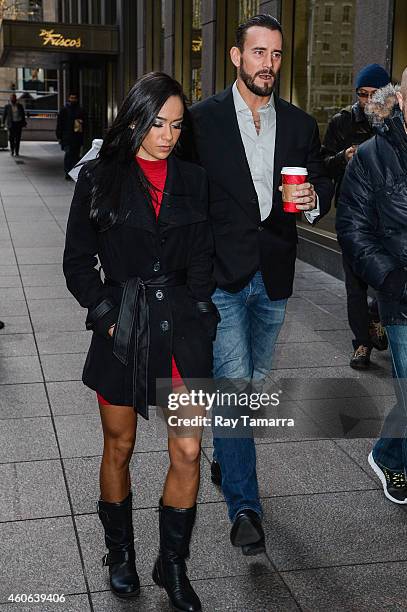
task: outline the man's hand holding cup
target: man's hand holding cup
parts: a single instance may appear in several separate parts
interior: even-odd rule
[[[284,167],[282,170],[282,185],[278,189],[282,192],[283,206],[284,212],[293,213],[297,213],[303,211],[310,211],[316,208],[317,203],[315,191],[313,185],[307,182],[308,173],[306,168],[294,167]]]

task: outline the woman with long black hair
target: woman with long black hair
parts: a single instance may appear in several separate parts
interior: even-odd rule
[[[186,389],[182,379],[210,378],[212,369],[212,341],[215,336],[218,314],[210,298],[212,291],[212,242],[207,216],[207,186],[205,173],[199,166],[180,160],[173,153],[181,131],[186,110],[184,94],[179,83],[163,73],[150,73],[138,80],[129,93],[105,139],[97,159],[84,165],[80,173],[69,216],[64,257],[64,271],[69,289],[82,306],[88,308],[86,327],[94,331],[83,374],[84,383],[97,392],[104,437],[104,447],[100,473],[100,495],[98,513],[104,528],[108,553],[102,562],[109,567],[111,589],[119,597],[136,597],[140,588],[135,562],[129,465],[135,443],[138,414],[148,419],[148,406],[156,403],[156,379],[171,379],[178,393]],[[187,577],[185,560],[189,554],[189,544],[196,514],[196,501],[199,483],[200,435],[168,436],[170,464],[159,506],[160,548],[153,572],[153,581],[165,588],[175,610],[201,611],[201,604]],[[103,283],[97,268],[97,256],[104,273]]]

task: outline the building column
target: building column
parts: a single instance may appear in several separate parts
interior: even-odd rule
[[[119,85],[118,90],[119,103],[125,96],[131,87],[137,79],[137,37],[135,33],[137,26],[137,3],[132,0],[119,0],[117,6],[117,22],[120,32],[120,60],[118,64],[119,71],[118,80]]]
[[[260,0],[260,5],[259,12],[269,14],[271,15],[280,21],[281,16],[280,13],[280,7],[281,3],[280,0]]]
[[[164,27],[164,71],[171,76],[174,76],[174,67],[175,45],[175,29],[174,18],[175,6],[178,0],[165,0]]]
[[[216,54],[216,0],[203,0],[202,5],[202,95],[203,99],[211,95],[215,92],[215,76]]]

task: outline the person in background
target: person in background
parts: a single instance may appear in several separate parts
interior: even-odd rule
[[[367,103],[375,92],[390,82],[390,77],[384,68],[377,64],[370,64],[361,69],[356,78],[356,94],[358,98],[357,103],[343,109],[333,117],[329,122],[321,151],[328,171],[335,182],[335,206],[338,201],[343,178],[347,165],[354,155],[359,145],[373,136],[373,129],[364,111]],[[388,349],[388,342],[385,331],[380,322],[377,307],[377,301],[373,299],[369,310],[368,297],[368,285],[353,270],[345,256],[343,256],[343,264],[347,296],[348,321],[354,335],[353,346],[353,352],[350,362],[350,366],[355,369],[367,369],[370,365],[370,355],[373,347],[380,351]]]
[[[8,128],[11,153],[12,156],[19,156],[21,138],[22,134],[22,129],[27,125],[25,111],[23,105],[17,101],[17,96],[13,93],[10,97],[10,102],[5,107],[3,113],[3,123]]]
[[[385,420],[380,437],[368,458],[369,464],[380,479],[386,498],[397,504],[407,504],[407,323],[407,87],[407,67],[403,73],[400,92],[390,85],[377,92],[370,106],[377,128],[377,135],[359,148],[345,173],[337,211],[337,225],[338,239],[344,253],[356,272],[367,283],[376,289],[380,315],[388,336],[395,382],[397,402]]]
[[[72,91],[68,96],[67,104],[60,110],[57,120],[56,136],[65,154],[64,159],[65,180],[71,180],[69,173],[79,160],[82,146],[84,141],[84,135],[87,125],[87,116],[85,111],[79,104],[78,94]]]

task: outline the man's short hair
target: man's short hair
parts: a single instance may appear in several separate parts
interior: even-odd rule
[[[68,97],[73,96],[77,97],[78,99],[79,97],[78,92],[74,91],[69,91],[68,93]]]
[[[278,20],[269,14],[260,14],[255,16],[254,16],[238,26],[236,32],[236,45],[242,53],[243,51],[246,37],[246,33],[248,29],[255,26],[267,28],[271,30],[280,32],[282,36],[282,29],[281,25]]]

